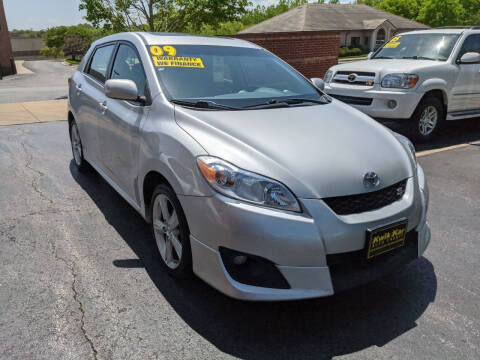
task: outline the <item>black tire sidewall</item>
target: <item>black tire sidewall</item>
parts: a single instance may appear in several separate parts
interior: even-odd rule
[[[437,136],[444,122],[445,118],[445,109],[442,101],[438,97],[434,96],[429,96],[424,98],[417,107],[411,119],[410,124],[410,132],[412,137],[419,141],[427,141]],[[435,127],[432,132],[428,135],[424,135],[420,133],[419,125],[421,116],[426,107],[430,106],[434,106],[438,112],[438,116],[437,123]]]
[[[88,170],[88,166],[86,160],[84,159],[83,152],[83,143],[81,140],[80,134],[78,130],[78,127],[75,121],[72,121],[70,125],[70,138],[73,161],[77,169],[81,172],[85,172]],[[80,156],[80,165],[76,162],[73,149],[73,143],[72,138],[73,128],[76,127],[80,140],[81,153]]]
[[[152,237],[162,266],[168,274],[175,278],[182,279],[189,277],[192,273],[192,260],[190,240],[190,233],[187,221],[181,205],[173,190],[168,186],[164,184],[161,184],[156,186],[152,195],[149,212],[150,219],[152,219],[151,224]],[[182,257],[179,265],[176,269],[169,268],[161,256],[156,243],[153,222],[153,207],[156,197],[160,195],[164,195],[167,196],[174,207],[178,217],[180,234],[180,239],[182,246]]]

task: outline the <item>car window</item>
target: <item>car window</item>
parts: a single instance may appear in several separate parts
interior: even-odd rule
[[[459,37],[459,34],[427,33],[419,33],[415,34],[398,35],[394,37],[381,48],[372,58],[389,59],[409,59],[446,61],[449,57]]]
[[[222,105],[239,107],[250,106],[267,102],[273,102],[291,98],[306,98],[316,100],[321,100],[321,95],[309,82],[281,60],[262,49],[237,47],[197,45],[154,45],[148,46],[148,50],[152,55],[152,62],[159,80],[168,97],[177,100],[203,101],[208,100]]]
[[[480,53],[480,35],[470,35],[465,41],[462,46],[459,56],[459,58],[463,56],[465,53],[470,52],[475,52]]]
[[[88,71],[86,72],[91,75],[95,78],[102,82],[105,82],[108,68],[110,61],[115,45],[111,45],[105,46],[97,49],[94,54]]]
[[[113,65],[111,79],[125,79],[132,80],[137,86],[138,91],[140,96],[144,96],[146,92],[146,86],[147,82],[145,73],[139,58],[135,50],[129,45],[121,44],[118,51]]]

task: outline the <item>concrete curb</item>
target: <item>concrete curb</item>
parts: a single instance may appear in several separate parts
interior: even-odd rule
[[[68,100],[50,100],[48,101],[42,101],[18,103],[0,104],[0,126],[26,124],[31,123],[57,121],[67,119],[67,104]]]

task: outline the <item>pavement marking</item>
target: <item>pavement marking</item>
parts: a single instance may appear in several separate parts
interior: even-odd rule
[[[24,60],[16,60],[15,63],[16,68],[17,72],[17,74],[21,75],[24,74],[33,74],[34,72],[24,67]]]
[[[66,120],[67,116],[67,104],[68,100],[51,100],[47,101],[41,101],[17,103],[0,104],[0,126],[11,125],[16,125],[40,122],[46,122],[62,120]]]
[[[442,152],[454,150],[464,148],[473,145],[479,145],[480,141],[475,141],[473,142],[465,143],[436,149],[421,151],[416,153],[417,158],[418,157],[422,157]]]

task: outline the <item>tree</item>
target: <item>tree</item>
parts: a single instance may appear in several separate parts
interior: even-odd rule
[[[445,26],[462,25],[465,23],[466,14],[465,10],[459,0],[424,0],[424,1],[418,15],[417,19],[418,21],[433,27]]]
[[[73,34],[69,35],[65,35],[64,44],[62,49],[65,55],[71,55],[72,60],[76,60],[76,55],[84,55],[87,51],[90,45],[88,41],[85,38],[78,34]]]
[[[187,28],[198,30],[205,24],[215,26],[223,22],[238,20],[240,16],[246,13],[249,0],[142,0],[81,0],[80,9],[87,12],[85,19],[97,27],[103,26],[116,32],[123,31],[143,30],[152,31],[181,31]]]

